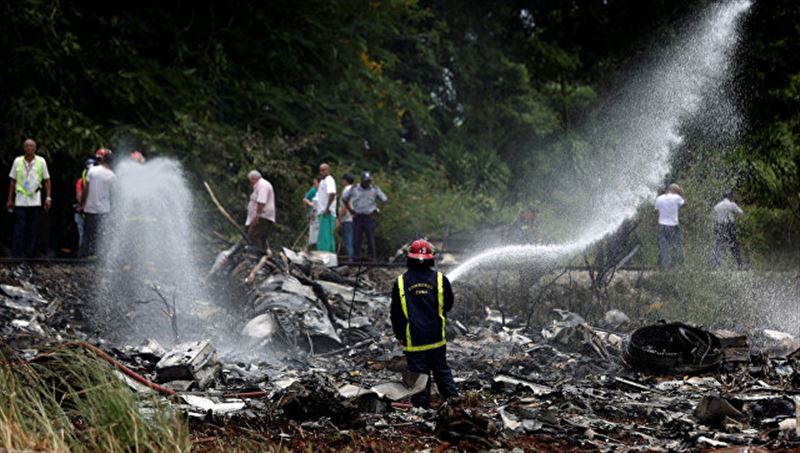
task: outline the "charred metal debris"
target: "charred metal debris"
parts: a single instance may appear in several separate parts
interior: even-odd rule
[[[466,449],[516,451],[545,446],[566,450],[690,451],[722,447],[800,448],[799,339],[785,333],[767,330],[743,333],[708,330],[675,322],[637,327],[623,312],[611,312],[593,325],[574,312],[557,311],[548,326],[509,328],[490,310],[479,323],[455,311],[448,328],[448,357],[462,396],[427,410],[409,406],[409,396],[426,388],[428,377],[405,373],[405,361],[388,325],[390,270],[373,270],[366,274],[351,267],[328,267],[323,259],[286,250],[273,257],[262,257],[238,246],[221,253],[207,277],[218,284],[236,286],[245,297],[240,308],[247,319],[236,334],[238,348],[222,350],[204,339],[167,347],[152,340],[137,345],[110,345],[88,326],[89,309],[79,283],[87,269],[21,265],[0,267],[0,329],[4,342],[28,360],[69,340],[101,348],[129,373],[119,373],[133,391],[165,398],[192,419],[221,424],[239,423],[260,427],[275,441],[289,445],[300,436],[363,436],[386,439],[414,439],[407,446],[416,450],[446,445]]]

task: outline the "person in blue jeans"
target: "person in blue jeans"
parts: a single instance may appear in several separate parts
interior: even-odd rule
[[[670,264],[669,255],[671,255],[671,266],[683,265],[685,261],[683,249],[682,238],[679,223],[679,212],[682,207],[686,206],[686,202],[683,196],[683,190],[676,184],[671,184],[664,193],[658,196],[655,201],[654,206],[658,214],[658,233],[657,238],[659,249],[658,265],[664,269]]]
[[[453,307],[454,297],[450,283],[444,274],[433,269],[434,263],[434,252],[431,244],[421,239],[413,242],[409,248],[407,256],[408,270],[397,278],[392,288],[391,319],[394,335],[402,346],[407,362],[408,371],[428,375],[432,374],[442,399],[458,398],[458,393],[452,373],[446,362],[446,315]],[[429,379],[427,390],[412,396],[411,402],[416,407],[430,407],[430,381]]]
[[[344,198],[353,187],[354,177],[351,173],[345,173],[342,177],[343,184],[342,195],[342,201],[339,207],[339,215],[341,230],[342,242],[348,261],[352,261],[354,257],[353,236],[354,226],[353,219],[353,215],[350,213],[347,202],[344,201]]]

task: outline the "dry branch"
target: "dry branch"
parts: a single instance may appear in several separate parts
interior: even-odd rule
[[[215,194],[208,183],[204,181],[204,185],[208,192],[212,200],[212,201],[223,216],[230,224],[234,226],[241,235],[247,244],[251,244],[249,240],[246,232],[233,218],[221,204],[215,195]]]

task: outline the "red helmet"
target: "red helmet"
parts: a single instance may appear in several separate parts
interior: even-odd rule
[[[98,159],[103,159],[113,154],[111,150],[105,148],[101,148],[96,151],[95,157]]]
[[[141,152],[137,150],[134,151],[130,153],[130,159],[136,162],[143,163],[145,162],[145,158]]]
[[[409,247],[407,257],[413,259],[425,260],[429,260],[434,258],[434,253],[433,246],[427,241],[423,239],[419,239],[414,241]]]

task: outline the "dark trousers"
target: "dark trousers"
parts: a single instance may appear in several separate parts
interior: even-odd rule
[[[353,240],[354,248],[354,257],[357,261],[361,256],[361,246],[363,237],[365,234],[367,238],[368,256],[371,260],[375,260],[376,256],[376,245],[375,241],[376,221],[373,215],[369,215],[355,214],[353,219],[354,229],[354,236]]]
[[[684,255],[681,232],[679,226],[674,226],[658,225],[658,242],[659,250],[658,265],[661,267],[667,267],[668,263],[668,257],[670,249],[672,249],[671,253],[672,257],[671,262],[672,265],[683,265],[685,260]]]
[[[715,223],[714,229],[715,241],[713,260],[714,267],[720,267],[722,249],[725,245],[729,245],[731,249],[731,252],[738,266],[741,267],[742,263],[740,249],[737,237],[736,226],[733,222],[727,223]]]
[[[445,399],[457,397],[458,393],[452,373],[446,362],[446,345],[438,348],[426,351],[414,352],[405,352],[408,369],[411,372],[430,375],[432,373],[434,382],[436,382],[439,393]],[[431,382],[429,378],[427,390],[411,397],[412,405],[418,407],[428,407],[430,402],[430,394]]]
[[[354,256],[353,247],[353,221],[341,222],[341,229],[342,243],[345,249],[346,254],[348,259],[352,261]]]
[[[14,207],[14,213],[15,221],[12,248],[12,256],[19,258],[27,257],[28,258],[33,257],[37,242],[41,217],[41,207]]]
[[[262,218],[256,223],[251,223],[248,228],[248,238],[254,247],[258,248],[262,252],[266,252],[268,241],[267,241],[273,222]]]
[[[83,257],[93,256],[97,254],[97,248],[101,235],[102,221],[105,215],[106,214],[97,214],[85,213],[84,222],[84,243],[80,250],[80,256]]]

